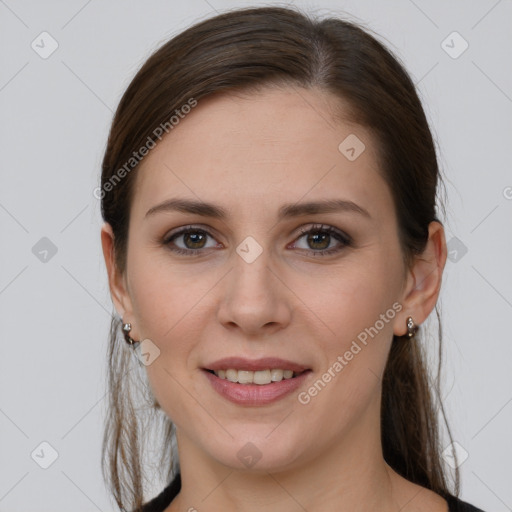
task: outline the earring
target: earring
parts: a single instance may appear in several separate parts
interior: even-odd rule
[[[406,323],[407,327],[407,334],[406,334],[408,338],[412,338],[416,333],[418,330],[418,326],[414,323],[413,318],[409,316],[407,319]]]
[[[136,343],[129,335],[130,332],[132,328],[130,323],[123,323],[122,329],[124,334],[125,340],[126,342],[132,346]]]

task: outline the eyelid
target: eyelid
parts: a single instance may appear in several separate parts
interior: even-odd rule
[[[339,236],[348,244],[353,242],[352,237],[345,232],[333,226],[326,224],[320,224],[315,224],[309,225],[306,227],[301,227],[299,232],[298,237],[302,237],[303,235],[318,231],[323,232],[327,232],[331,234],[335,234]]]
[[[299,227],[295,235],[297,238],[314,230],[323,230],[335,232],[344,238],[348,241],[352,242],[352,237],[345,232],[328,224],[316,223],[312,223]],[[178,227],[168,232],[163,236],[163,240],[169,240],[173,236],[193,229],[206,232],[208,235],[212,236],[212,231],[215,232],[216,230],[210,226],[205,226],[198,224],[191,224]]]
[[[205,226],[198,224],[192,224],[188,225],[184,225],[174,229],[166,233],[163,238],[164,240],[168,240],[174,236],[190,230],[204,231],[206,233],[211,236],[211,232],[215,232],[215,229],[210,226]]]

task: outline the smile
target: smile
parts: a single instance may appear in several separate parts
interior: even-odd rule
[[[249,406],[253,407],[269,405],[285,398],[298,390],[313,371],[305,370],[299,373],[288,370],[286,377],[283,370],[261,370],[257,371],[237,370],[205,370],[201,371],[206,377],[212,389],[219,395],[230,402],[242,406]],[[272,381],[272,372],[276,380]],[[255,383],[258,379],[260,383]],[[292,375],[288,376],[291,371]]]
[[[221,379],[225,379],[234,383],[264,385],[274,382],[279,382],[285,379],[291,379],[303,372],[293,372],[292,370],[274,369],[269,369],[254,371],[230,369],[211,371]]]

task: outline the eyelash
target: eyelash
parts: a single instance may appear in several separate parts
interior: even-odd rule
[[[327,233],[341,243],[341,247],[339,246],[336,248],[316,251],[303,249],[309,254],[315,256],[327,256],[339,252],[345,247],[349,247],[353,245],[351,237],[329,226],[319,225],[314,225],[307,229],[301,229],[299,235],[296,240],[300,240],[304,235],[313,234]],[[180,236],[191,233],[201,233],[213,238],[209,232],[201,228],[197,228],[193,226],[188,226],[168,236],[163,241],[164,245],[177,254],[189,256],[195,256],[204,251],[206,249],[184,249],[173,247],[175,248],[170,247],[171,242]]]

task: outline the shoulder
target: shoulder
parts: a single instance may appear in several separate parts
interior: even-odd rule
[[[181,488],[181,475],[178,473],[175,477],[161,493],[148,502],[143,505],[141,512],[163,512],[169,506],[172,501],[177,495]]]
[[[454,496],[450,494],[442,496],[424,488],[414,485],[423,491],[424,500],[422,504],[427,506],[429,510],[440,510],[447,506],[442,504],[445,502],[448,504],[448,512],[486,512],[481,509]],[[163,512],[170,504],[180,491],[181,487],[181,475],[178,473],[175,477],[161,493],[143,506],[142,512]]]
[[[431,490],[425,488],[421,488],[421,492],[418,492],[413,499],[406,503],[404,511],[411,512],[484,512],[484,511],[467,502],[463,501],[459,498],[450,494],[439,494]]]
[[[448,496],[444,496],[448,504],[449,508],[449,512],[484,512],[484,511],[467,502],[463,501],[456,497],[451,495],[446,495]]]
[[[399,475],[395,472],[391,471],[393,487],[399,503],[404,512],[485,512],[462,500],[446,491],[439,493],[408,480]]]

